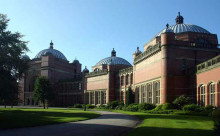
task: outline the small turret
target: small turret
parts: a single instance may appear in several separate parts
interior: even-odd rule
[[[89,73],[89,69],[88,71],[87,66],[85,66],[84,70],[83,68],[83,73]]]
[[[51,49],[53,49],[53,43],[51,39],[50,48]]]

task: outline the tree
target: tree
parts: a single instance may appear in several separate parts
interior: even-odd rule
[[[28,43],[24,41],[22,41],[23,35],[17,32],[13,33],[7,29],[8,24],[9,20],[6,15],[0,14],[0,101],[4,103],[4,104],[6,108],[6,104],[13,104],[13,103],[18,97],[19,90],[19,86],[18,82],[21,78],[23,73],[28,69],[28,62],[26,59],[22,59],[22,55],[29,50],[26,45]]]
[[[53,98],[53,94],[51,89],[50,86],[50,82],[48,78],[44,76],[41,76],[37,78],[35,83],[34,90],[34,99],[37,101],[39,101],[43,103],[44,108],[45,110],[45,106],[46,102],[48,105],[48,101],[52,99]]]
[[[131,87],[129,87],[127,92],[126,93],[126,106],[131,105],[129,104],[133,103],[134,99],[133,96],[134,98],[133,93]]]

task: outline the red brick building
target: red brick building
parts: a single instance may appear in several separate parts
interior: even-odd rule
[[[196,25],[188,24],[183,23],[184,19],[179,13],[175,20],[177,24],[170,26],[167,24],[165,29],[164,29],[154,36],[149,42],[144,45],[144,50],[143,54],[137,47],[137,51],[133,54],[133,66],[127,65],[126,68],[114,68],[114,77],[111,73],[111,67],[116,67],[116,65],[97,65],[93,67],[93,72],[87,75],[85,85],[89,93],[95,90],[106,90],[106,98],[103,98],[106,103],[114,99],[119,99],[125,101],[126,92],[129,86],[131,86],[135,95],[135,103],[149,103],[160,104],[173,101],[177,97],[184,94],[193,98],[196,103],[197,93],[197,89],[196,66],[201,63],[220,54],[220,49],[218,49],[218,44],[217,35],[213,34],[201,27]],[[89,103],[94,104],[100,104],[95,102],[89,102],[93,99],[100,98],[98,93],[88,97]],[[96,71],[97,67],[101,70]]]
[[[55,99],[52,103],[52,105],[61,106],[73,105],[75,103],[81,103],[82,101],[82,92],[83,88],[82,80],[81,65],[78,60],[75,60],[71,63],[67,60],[65,56],[59,51],[53,48],[53,44],[51,41],[50,46],[50,47],[39,52],[34,59],[30,60],[28,56],[26,56],[26,59],[29,59],[30,68],[29,69],[24,75],[20,82],[21,92],[19,97],[24,102],[21,104],[28,105],[33,105],[37,104],[34,100],[33,98],[34,84],[37,77],[41,76],[45,76],[49,78],[51,85],[52,88],[55,95]]]
[[[197,66],[197,103],[204,106],[209,105],[220,107],[220,68],[220,55],[202,63]]]

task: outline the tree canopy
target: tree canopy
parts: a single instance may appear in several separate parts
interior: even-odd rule
[[[53,94],[51,89],[50,86],[50,82],[48,78],[44,76],[41,76],[37,78],[35,83],[34,90],[34,97],[35,101],[39,101],[43,103],[44,108],[45,110],[45,104],[50,100],[53,98]]]
[[[5,105],[9,103],[11,104],[14,100],[18,98],[19,89],[19,85],[18,82],[21,78],[23,73],[28,69],[28,61],[27,59],[23,59],[22,56],[25,52],[29,51],[26,44],[28,43],[22,40],[23,36],[18,32],[14,33],[8,30],[7,29],[9,20],[6,15],[2,14],[0,14],[0,104],[2,101]]]

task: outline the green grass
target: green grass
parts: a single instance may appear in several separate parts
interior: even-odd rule
[[[99,114],[89,111],[76,110],[72,109],[29,109],[9,108],[0,108],[0,129],[17,128],[24,127],[28,127],[44,125],[61,123],[78,121],[83,120],[85,120],[97,117],[99,116]]]
[[[154,114],[138,112],[116,111],[118,112],[136,116],[137,117],[143,120],[142,124],[131,132],[126,135],[129,136],[140,136],[144,135],[151,136],[213,136],[214,134],[214,122],[212,118],[211,117],[203,116],[182,115],[168,114]]]

